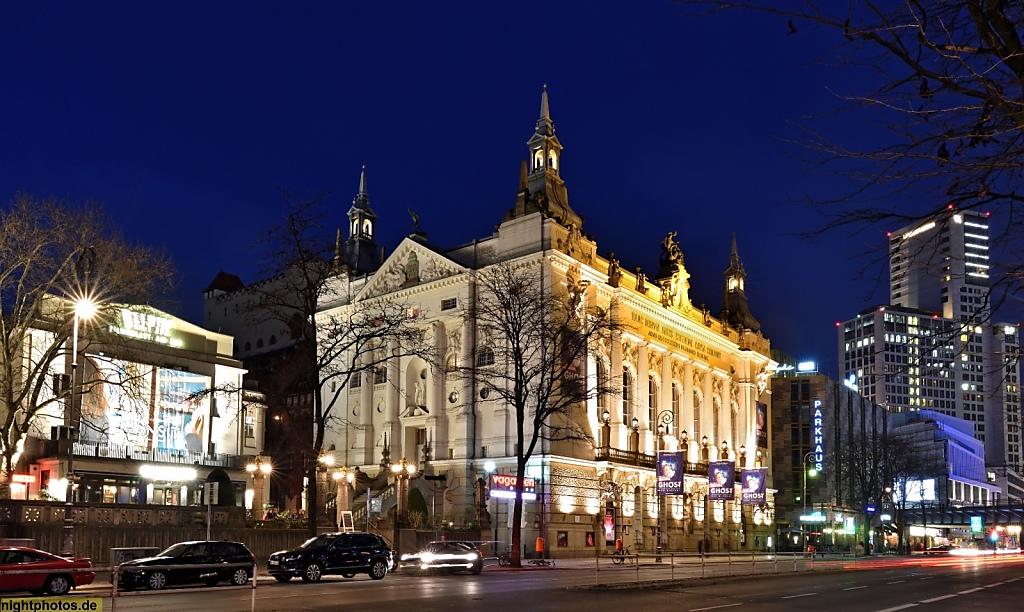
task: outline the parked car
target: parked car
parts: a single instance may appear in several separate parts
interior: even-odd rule
[[[326,574],[339,574],[349,579],[359,573],[365,573],[375,580],[383,579],[393,564],[393,552],[384,540],[375,534],[358,532],[322,534],[308,540],[296,549],[272,553],[268,562],[268,571],[277,581],[285,582],[299,575],[304,582],[317,582]]]
[[[156,591],[171,585],[202,583],[212,586],[222,581],[227,581],[234,585],[245,585],[254,573],[255,557],[243,543],[224,541],[189,541],[175,544],[153,557],[132,560],[119,565],[118,588],[128,590],[145,587]],[[226,567],[203,567],[210,565],[223,565]]]
[[[402,555],[399,565],[404,573],[414,573],[433,570],[446,571],[454,571],[465,570],[475,574],[480,574],[483,567],[483,555],[474,543],[463,541],[435,541],[429,543],[416,553]]]
[[[44,594],[63,595],[76,587],[91,584],[95,577],[89,558],[66,559],[37,549],[25,547],[1,547],[0,552],[0,591],[25,591],[38,595]],[[23,574],[8,574],[18,570],[48,570],[44,572]]]

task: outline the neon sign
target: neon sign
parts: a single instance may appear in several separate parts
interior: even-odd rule
[[[500,498],[515,499],[516,493],[517,476],[509,474],[491,474],[490,479],[490,493],[491,497]],[[527,477],[523,479],[523,486],[522,499],[528,501],[536,500],[536,482],[533,478]]]
[[[813,444],[814,448],[813,452],[814,468],[820,472],[823,468],[824,454],[823,446],[824,442],[823,427],[823,416],[822,403],[820,399],[815,398],[813,402],[814,409],[812,418],[813,436]]]

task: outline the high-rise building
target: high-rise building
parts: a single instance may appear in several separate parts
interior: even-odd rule
[[[972,422],[975,438],[984,443],[986,461],[991,479],[1004,481],[1003,491],[1012,499],[1024,499],[1024,482],[1021,478],[1019,328],[1015,325],[992,322],[989,298],[988,216],[983,214],[949,209],[930,221],[905,227],[890,235],[890,304],[868,308],[839,326],[839,365],[845,379],[858,387],[864,396],[897,412],[927,409]]]
[[[890,234],[890,301],[892,305],[917,309],[939,314],[941,318],[959,321],[978,321],[987,319],[989,276],[988,214],[950,209],[945,213],[927,222],[910,225]]]

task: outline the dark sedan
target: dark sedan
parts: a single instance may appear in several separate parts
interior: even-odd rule
[[[299,575],[304,582],[317,582],[326,574],[339,574],[349,579],[359,573],[365,573],[375,580],[383,579],[393,564],[392,551],[386,542],[376,534],[355,532],[323,534],[310,539],[295,549],[273,553],[268,560],[268,571],[277,581],[285,582]]]
[[[175,544],[153,557],[132,560],[118,566],[118,588],[128,590],[145,587],[156,591],[171,585],[202,583],[212,586],[224,580],[238,586],[247,584],[254,572],[255,557],[242,543],[221,541],[194,541]]]
[[[474,543],[462,541],[435,541],[427,544],[423,549],[416,553],[402,555],[399,566],[404,573],[414,573],[422,571],[455,571],[464,570],[474,574],[480,574],[483,567],[483,556]]]

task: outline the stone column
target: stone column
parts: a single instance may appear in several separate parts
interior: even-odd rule
[[[649,415],[649,384],[648,347],[646,343],[638,342],[637,351],[636,396],[636,414],[641,432],[639,448],[635,449],[639,452],[647,452],[651,447],[652,431],[652,424]]]
[[[673,410],[672,401],[672,391],[673,385],[671,364],[673,357],[670,352],[666,351],[662,355],[662,363],[661,378],[662,384],[660,390],[660,403],[659,412],[668,411],[672,414],[672,422],[670,426],[671,432],[666,431],[666,436],[670,433],[677,439],[678,437],[680,418]]]
[[[722,429],[720,433],[719,449],[721,446],[721,441],[728,441],[730,457],[734,456],[738,451],[740,444],[732,435],[732,418],[730,378],[727,373],[721,376],[722,384],[722,402],[723,406],[720,425]]]
[[[432,447],[432,459],[447,459],[449,444],[447,429],[447,411],[445,405],[444,393],[446,372],[445,358],[447,350],[447,340],[446,329],[443,323],[436,321],[430,325],[434,343],[433,350],[434,365],[428,365],[428,376],[426,382],[425,402],[429,415],[427,419],[427,438]]]
[[[623,371],[622,356],[622,342],[621,333],[613,332],[610,350],[609,385],[621,392]],[[614,441],[611,445],[615,448],[622,449],[626,448],[622,415],[622,398],[616,395],[611,397],[608,408],[612,432],[611,436]],[[613,381],[618,381],[617,386]]]
[[[681,412],[682,422],[678,429],[679,431],[686,430],[690,441],[688,445],[692,447],[695,441],[699,443],[699,440],[694,429],[693,378],[693,365],[691,360],[685,359],[682,370],[682,395]],[[696,461],[693,456],[688,454],[688,461]]]
[[[399,416],[401,401],[401,386],[403,382],[401,375],[400,359],[397,355],[400,349],[398,339],[390,339],[388,343],[388,358],[386,363],[387,373],[387,385],[385,391],[385,421],[383,430],[389,433],[389,440],[393,440],[392,445],[393,456],[405,456],[404,445],[405,441]]]
[[[372,370],[368,368],[362,371],[361,375],[360,400],[360,416],[359,420],[362,430],[363,464],[376,464],[380,458],[374,456],[374,444],[375,440],[373,422],[373,400],[374,378]],[[365,354],[360,356],[362,363],[366,364],[372,361],[372,356]]]
[[[715,437],[717,432],[714,431],[713,408],[714,397],[713,396],[713,371],[709,368],[705,368],[704,373],[703,388],[702,392],[703,398],[701,409],[701,435],[707,437],[709,446],[714,446],[718,443]],[[714,459],[717,455],[712,452],[709,456],[709,460]]]

